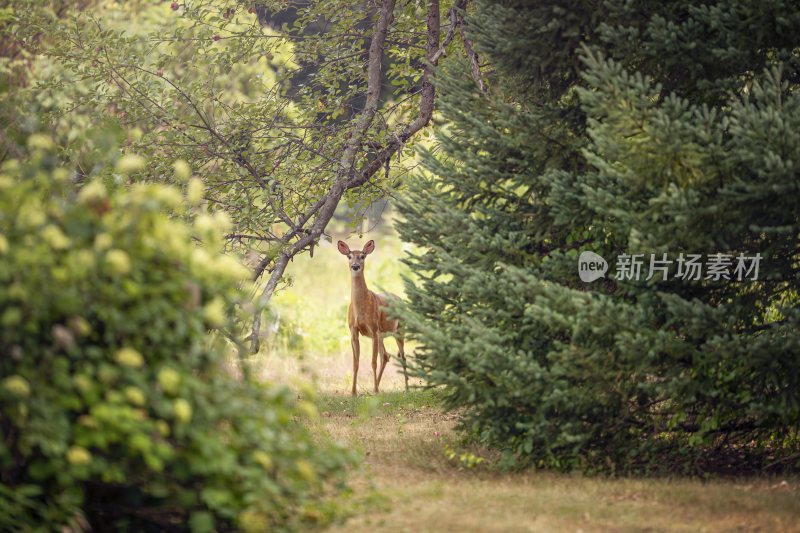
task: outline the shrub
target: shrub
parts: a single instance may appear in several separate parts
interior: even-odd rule
[[[222,370],[234,331],[231,317],[243,298],[237,287],[249,273],[237,260],[216,252],[222,219],[183,212],[181,192],[167,186],[141,184],[113,194],[96,181],[75,192],[67,170],[57,166],[48,137],[32,136],[28,142],[33,154],[25,161],[5,161],[0,178],[0,424],[0,530],[48,530],[61,526],[96,529],[283,530],[323,523],[337,512],[332,494],[340,487],[349,455],[342,449],[313,439],[299,418],[314,415],[312,405],[295,401],[287,388],[258,383],[246,374],[238,380]],[[134,172],[146,162],[129,157],[117,171]],[[192,225],[175,219],[175,214],[195,219]],[[202,239],[206,246],[197,246],[191,239]]]

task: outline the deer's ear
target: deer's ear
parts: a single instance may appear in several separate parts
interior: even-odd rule
[[[339,240],[337,244],[338,249],[340,253],[344,255],[348,255],[350,253],[350,249],[348,245],[344,242],[340,240]]]
[[[365,254],[369,254],[373,252],[375,248],[375,245],[374,240],[369,240],[365,245],[363,249],[363,253]]]

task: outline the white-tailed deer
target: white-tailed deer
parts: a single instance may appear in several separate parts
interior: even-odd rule
[[[361,251],[352,251],[344,241],[338,241],[338,248],[341,254],[347,255],[351,277],[351,302],[348,309],[348,323],[351,334],[351,343],[353,354],[353,376],[352,395],[357,395],[357,375],[359,366],[360,348],[359,334],[372,338],[372,365],[374,380],[374,392],[378,392],[381,379],[385,368],[389,360],[382,338],[388,335],[394,335],[399,351],[398,356],[402,363],[404,373],[406,390],[408,390],[408,379],[404,349],[404,341],[400,327],[399,320],[390,318],[387,313],[387,302],[398,297],[391,295],[374,293],[368,289],[365,281],[364,270],[366,256],[374,251],[375,245],[371,239]],[[379,353],[381,357],[381,368],[377,371],[377,361]]]

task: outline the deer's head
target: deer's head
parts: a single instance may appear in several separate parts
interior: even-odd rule
[[[374,241],[371,240],[366,243],[361,251],[352,251],[346,243],[340,240],[337,244],[340,253],[347,256],[351,275],[356,276],[362,274],[363,272],[366,256],[374,251],[375,245]]]

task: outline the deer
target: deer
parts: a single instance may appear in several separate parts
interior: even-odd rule
[[[388,316],[388,303],[399,298],[391,294],[378,294],[368,289],[365,279],[365,258],[375,250],[375,244],[373,240],[368,241],[361,251],[354,251],[344,242],[339,240],[337,244],[339,252],[347,257],[351,278],[351,301],[348,308],[348,324],[351,335],[351,344],[353,355],[353,372],[352,395],[357,396],[357,377],[360,355],[360,334],[372,339],[372,364],[374,383],[374,391],[377,395],[382,376],[389,359],[384,345],[383,338],[390,335],[394,337],[399,351],[398,356],[402,363],[405,381],[405,390],[409,390],[403,336],[399,319]],[[378,354],[382,358],[379,372],[377,367]]]

